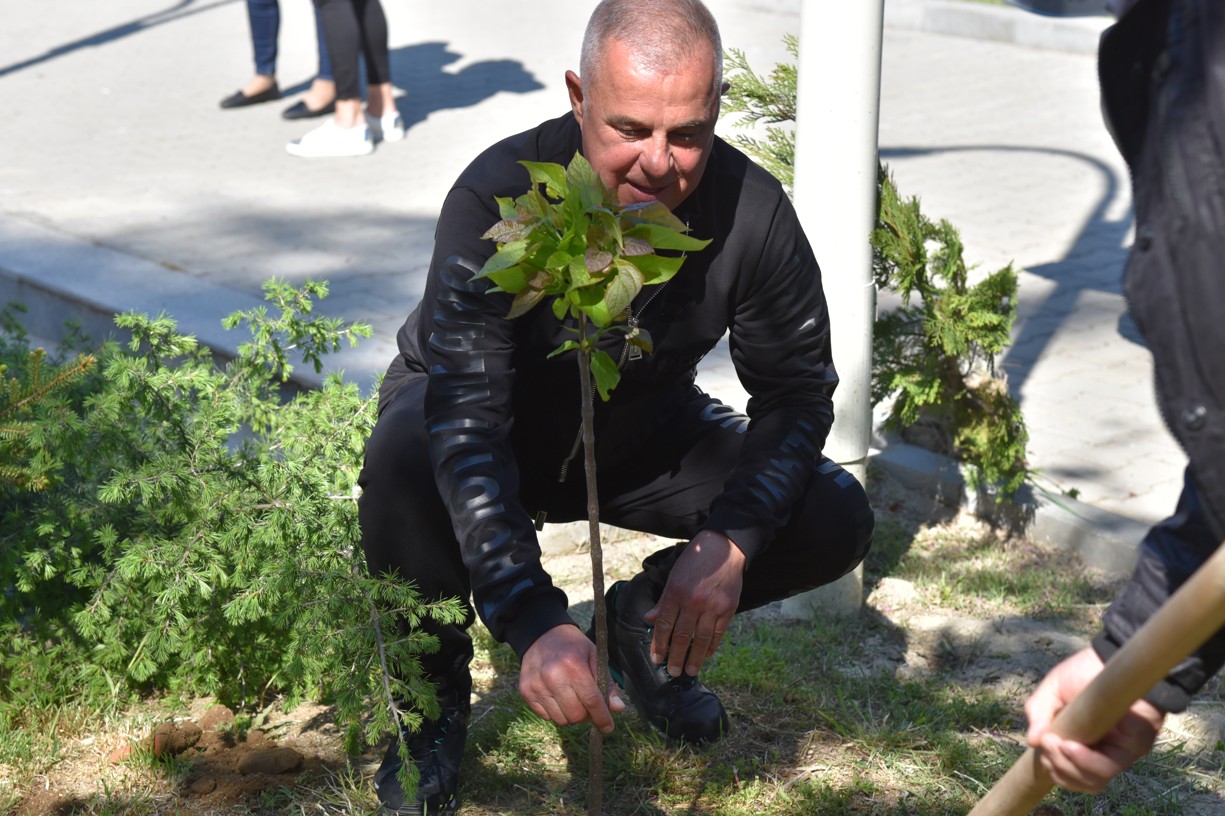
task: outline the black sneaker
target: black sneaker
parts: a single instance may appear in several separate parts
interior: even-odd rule
[[[650,657],[651,630],[640,616],[654,604],[652,599],[635,599],[629,596],[633,589],[630,582],[618,582],[611,587],[605,598],[609,631],[609,661],[613,679],[626,692],[642,718],[668,738],[692,744],[703,744],[717,740],[730,731],[729,719],[719,698],[694,676],[669,677],[665,663],[656,664]],[[587,635],[594,640],[594,626]]]
[[[456,794],[470,711],[470,681],[457,685],[440,684],[441,715],[439,719],[425,722],[415,733],[403,728],[398,737],[393,739],[374,777],[374,784],[383,812],[403,816],[427,816],[455,813],[458,805]],[[401,739],[405,742],[420,774],[417,794],[411,802],[406,799],[397,775],[402,765],[398,752]]]

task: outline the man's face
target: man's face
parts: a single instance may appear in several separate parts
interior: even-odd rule
[[[630,49],[615,39],[606,45],[600,72],[584,86],[573,72],[567,72],[566,79],[573,110],[582,129],[583,153],[609,189],[615,191],[621,204],[658,201],[674,210],[699,184],[712,148],[719,98],[713,91],[714,57],[704,48],[665,73],[648,71],[635,63]]]

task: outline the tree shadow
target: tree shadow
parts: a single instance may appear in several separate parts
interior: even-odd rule
[[[0,66],[0,78],[12,73],[34,67],[54,59],[71,54],[82,49],[104,45],[167,23],[178,21],[241,0],[215,0],[203,5],[195,5],[197,0],[179,0],[164,10],[152,13],[88,36],[52,48],[40,55],[5,66]]]
[[[390,53],[392,75],[407,93],[397,103],[407,129],[424,121],[433,113],[444,110],[471,107],[501,92],[524,94],[543,89],[544,85],[525,69],[521,62],[509,59],[485,60],[466,65],[456,71],[446,71],[445,67],[462,60],[464,55],[452,51],[445,42],[427,42],[394,49]]]

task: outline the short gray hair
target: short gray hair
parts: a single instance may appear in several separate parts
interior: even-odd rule
[[[635,57],[642,66],[655,72],[666,72],[685,58],[694,55],[704,43],[713,50],[715,73],[712,91],[716,97],[720,95],[723,75],[723,50],[718,26],[713,16],[701,0],[602,0],[592,13],[583,40],[580,61],[580,78],[586,84],[594,80],[599,72],[607,42],[616,40],[632,44]]]

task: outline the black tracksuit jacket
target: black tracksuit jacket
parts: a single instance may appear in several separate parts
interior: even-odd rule
[[[568,620],[564,593],[554,587],[542,566],[533,522],[519,495],[520,478],[528,471],[554,473],[571,454],[581,424],[578,368],[572,352],[550,359],[547,354],[572,337],[544,304],[516,320],[505,319],[511,296],[487,292],[488,282],[471,278],[497,247],[480,236],[500,218],[494,196],[518,197],[531,183],[520,159],[568,164],[581,145],[580,129],[571,113],[497,143],[478,157],[461,175],[446,198],[438,222],[434,251],[423,300],[398,333],[399,352],[383,384],[382,406],[408,378],[428,376],[425,415],[439,491],[448,507],[472,585],[475,608],[495,638],[522,652],[543,632]],[[751,420],[741,457],[709,511],[705,528],[729,535],[752,561],[789,516],[833,421],[832,394],[838,380],[831,361],[828,318],[819,269],[787,195],[775,179],[718,138],[703,177],[675,214],[688,224],[692,236],[713,241],[706,249],[689,253],[679,273],[664,285],[645,289],[631,307],[654,342],[654,351],[626,364],[609,404],[596,400],[596,455],[601,470],[631,462],[642,440],[692,391],[697,363],[729,332],[731,357],[750,398],[747,411]],[[609,353],[618,360],[623,342],[610,337]],[[581,479],[581,456],[573,469]]]

